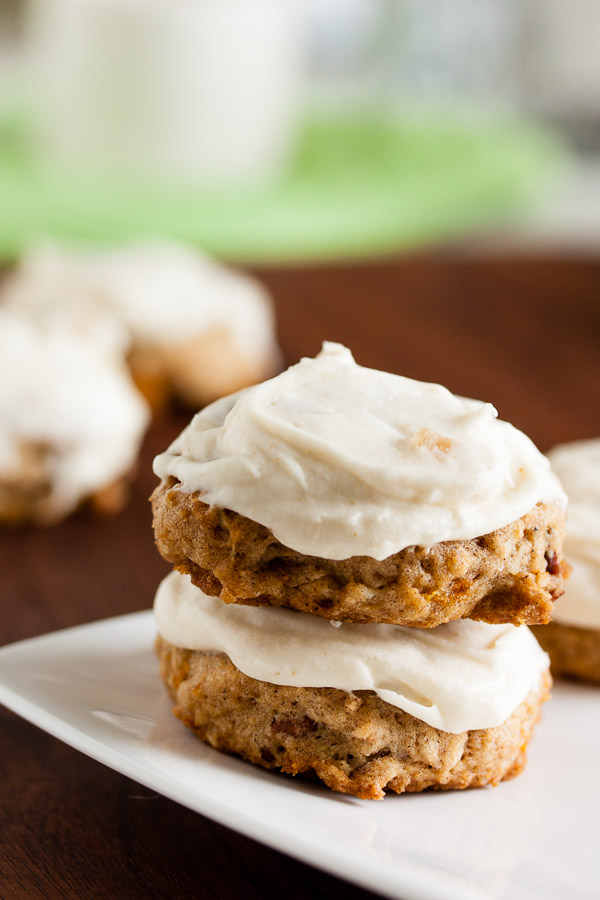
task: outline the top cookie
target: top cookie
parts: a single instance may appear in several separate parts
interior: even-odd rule
[[[268,382],[218,402],[197,415],[168,451],[157,458],[154,469],[163,482],[154,495],[156,541],[162,554],[203,588],[229,602],[287,606],[335,619],[382,622],[427,627],[470,615],[490,622],[541,623],[550,618],[552,600],[562,592],[561,546],[566,498],[546,459],[524,434],[498,419],[491,405],[454,396],[444,388],[356,366],[348,349],[327,343],[316,359],[307,359]]]

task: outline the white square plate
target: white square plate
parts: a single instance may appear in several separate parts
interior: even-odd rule
[[[280,776],[218,753],[205,746],[173,718],[152,651],[155,629],[150,611],[90,624],[11,645],[0,650],[0,701],[32,723],[106,765],[184,805],[261,842],[391,898],[410,900],[579,900],[600,896],[600,688],[558,684],[531,746],[529,766],[523,775],[494,789],[389,796],[382,802],[360,801],[296,779]]]

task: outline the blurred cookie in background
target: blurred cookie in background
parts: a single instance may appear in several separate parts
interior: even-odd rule
[[[159,241],[137,243],[109,250],[77,250],[49,243],[35,247],[25,254],[4,291],[4,302],[13,309],[48,318],[58,316],[73,321],[79,330],[101,332],[104,340],[121,340],[134,379],[156,412],[174,397],[195,409],[275,373],[280,357],[275,336],[274,315],[270,297],[259,282],[181,244]],[[121,330],[121,339],[114,337]]]
[[[54,324],[0,309],[0,523],[14,525],[33,523],[47,525],[59,521],[89,501],[97,512],[110,513],[119,511],[127,500],[128,484],[149,419],[148,406],[133,384],[121,356],[106,347],[105,335],[98,341],[59,320]]]
[[[566,535],[564,548],[566,558],[572,566],[572,573],[566,584],[565,594],[556,602],[552,623],[534,629],[536,637],[550,655],[553,674],[570,676],[600,683],[600,438],[557,445],[548,455],[554,470],[561,480],[569,498]]]

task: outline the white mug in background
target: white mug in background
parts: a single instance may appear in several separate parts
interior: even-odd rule
[[[581,122],[595,123],[597,129],[600,122],[600,3],[596,0],[526,0],[523,6],[527,37],[524,54],[523,101],[528,110],[554,118],[566,124]]]
[[[283,172],[293,152],[302,110],[306,43],[302,0],[51,0],[30,0],[28,31],[38,148],[42,158],[59,166],[145,177],[183,185],[246,186],[273,180]]]

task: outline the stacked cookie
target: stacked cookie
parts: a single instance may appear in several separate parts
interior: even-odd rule
[[[600,683],[600,438],[558,445],[548,455],[554,470],[560,479],[569,497],[569,512],[565,548],[572,571],[565,594],[557,604],[552,623],[535,629],[536,637],[550,655],[553,674],[570,676]]]
[[[522,433],[498,419],[491,405],[454,396],[444,388],[357,366],[348,349],[327,343],[316,359],[305,359],[276,378],[218,402],[199,413],[154,467],[162,482],[152,496],[157,546],[175,569],[160,586],[155,603],[161,673],[175,701],[175,713],[207,743],[271,769],[316,775],[333,789],[365,798],[382,798],[386,789],[398,792],[494,784],[519,772],[524,763],[526,746],[550,684],[547,657],[524,625],[549,621],[554,600],[562,593],[562,542],[565,496],[546,459]]]

